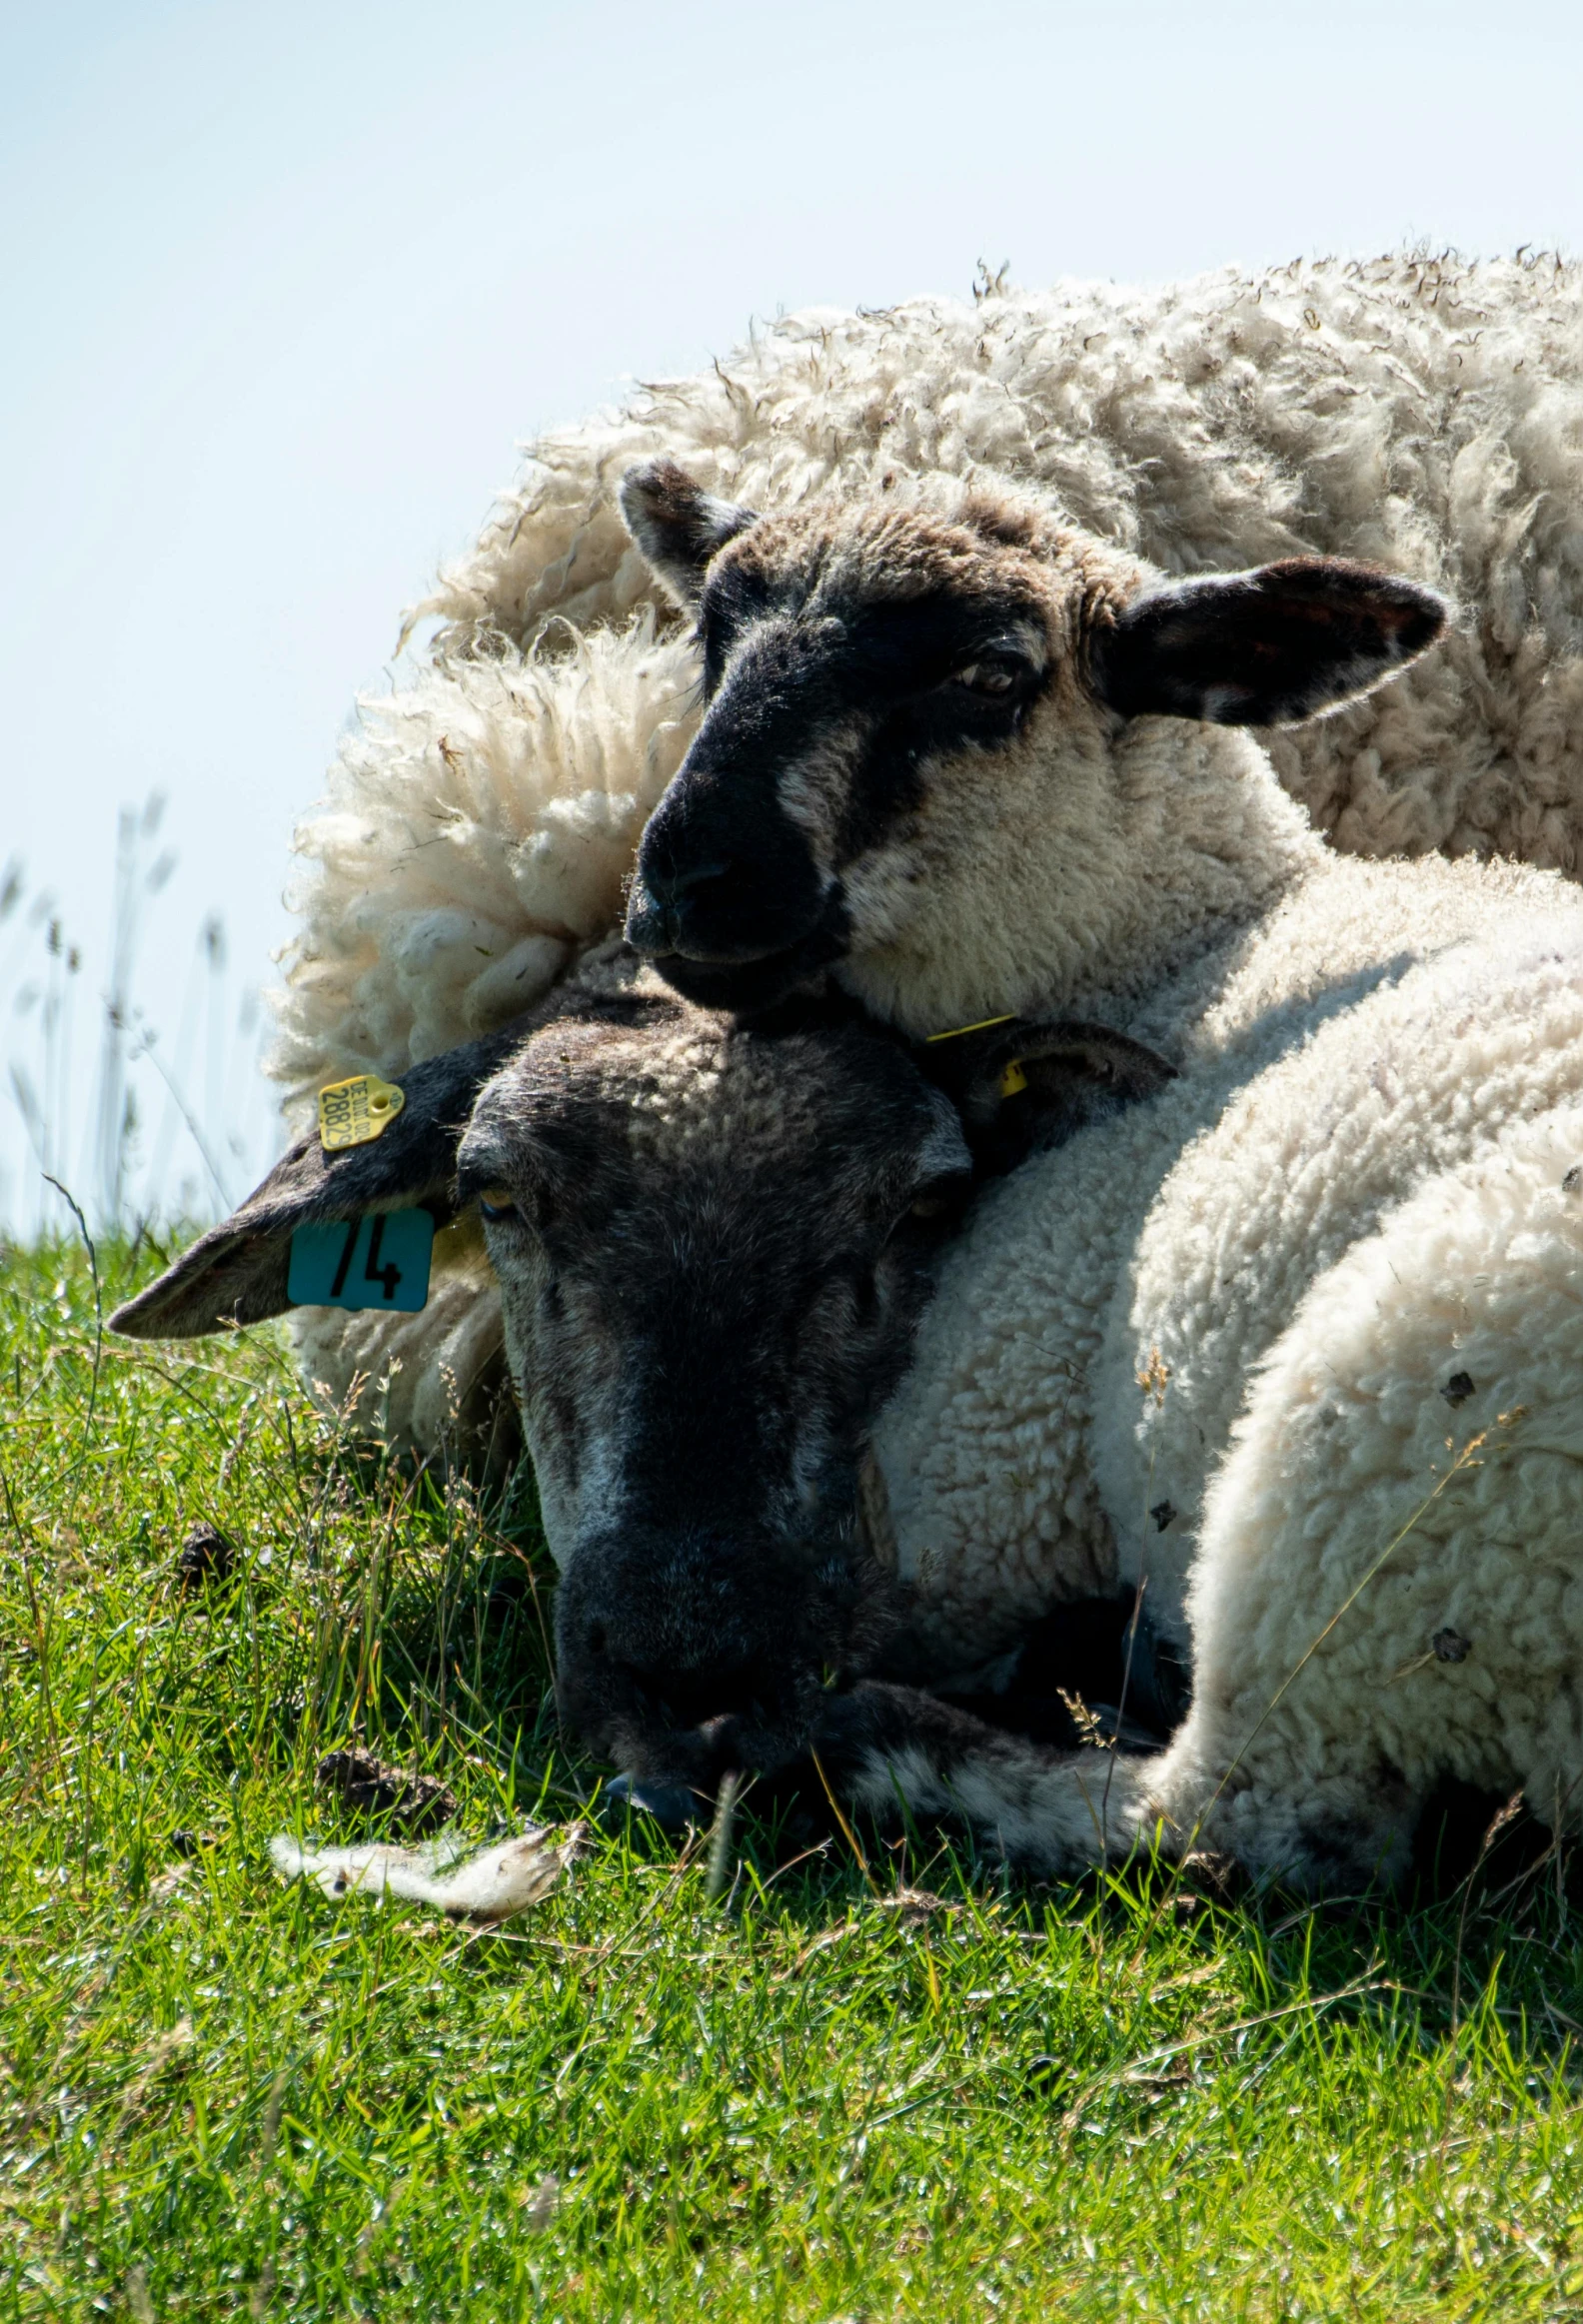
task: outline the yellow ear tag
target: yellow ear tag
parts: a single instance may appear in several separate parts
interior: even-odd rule
[[[1013,1059],[1007,1063],[1002,1072],[999,1083],[999,1093],[1002,1098],[1008,1098],[1027,1088],[1027,1078],[1020,1060]]]
[[[402,1089],[368,1073],[325,1086],[318,1094],[319,1135],[323,1149],[332,1153],[377,1139],[406,1104]]]
[[[1006,1012],[971,1024],[936,1032],[925,1037],[925,1045],[955,1038],[1012,1021],[1014,1012]]]

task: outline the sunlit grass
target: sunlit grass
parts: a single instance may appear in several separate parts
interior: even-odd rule
[[[411,1906],[338,1905],[274,1879],[266,1843],[280,1829],[352,1836],[312,1781],[319,1755],[355,1735],[451,1783],[469,1836],[572,1816],[599,1772],[565,1756],[545,1702],[548,1573],[527,1493],[502,1506],[356,1453],[305,1404],[272,1332],[169,1350],[105,1342],[95,1384],[94,1294],[80,1250],[9,1255],[0,1292],[0,1397],[4,1398],[0,1682],[6,1803],[0,1895],[0,2284],[8,2316],[758,2317],[1560,2318],[1583,2314],[1583,2135],[1573,2086],[1583,1955],[1556,1865],[1411,1908],[1368,1902],[1318,1915],[1289,1898],[1196,1906],[1144,1881],[1033,1888],[955,1849],[869,1851],[867,1877],[838,1836],[807,1857],[743,1811],[736,1876],[713,1904],[704,1842],[681,1854],[643,1829],[598,1823],[578,1873],[511,1933],[472,1939]],[[188,1594],[173,1572],[181,1539],[206,1518],[238,1546],[229,1581]],[[105,1252],[106,1306],[156,1261]],[[939,1902],[899,1909],[907,1885]]]

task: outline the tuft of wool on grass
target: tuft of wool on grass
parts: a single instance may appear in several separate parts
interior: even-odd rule
[[[575,1826],[560,1843],[546,1844],[543,1834],[534,1830],[466,1857],[461,1842],[451,1840],[410,1848],[383,1842],[310,1850],[289,1835],[279,1834],[270,1842],[270,1859],[282,1879],[307,1878],[337,1902],[356,1892],[378,1898],[386,1894],[436,1907],[451,1917],[493,1925],[524,1912],[552,1892],[576,1854],[582,1832]]]

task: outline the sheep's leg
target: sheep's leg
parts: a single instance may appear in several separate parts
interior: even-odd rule
[[[1205,1507],[1190,1607],[1195,1639],[1195,1703],[1168,1752],[1148,1768],[1148,1800],[1187,1841],[1231,1851],[1247,1869],[1329,1888],[1402,1872],[1423,1795],[1444,1774],[1495,1787],[1523,1783],[1541,1815],[1576,1820],[1583,1769],[1583,1110],[1574,1108],[1519,1127],[1467,1169],[1433,1181],[1311,1287],[1260,1376]]]
[[[1140,1756],[1098,1749],[1059,1753],[990,1727],[926,1694],[873,1682],[829,1703],[815,1746],[823,1776],[847,1801],[886,1819],[901,1811],[920,1820],[951,1816],[967,1825],[980,1845],[1025,1868],[1055,1875],[1156,1850],[1170,1860],[1196,1852],[1233,1852],[1252,1869],[1281,1869],[1321,1886],[1380,1867],[1393,1872],[1395,1828],[1380,1841],[1375,1797],[1336,1767],[1302,1799],[1281,1781],[1284,1765],[1256,1756],[1250,1769],[1234,1765],[1219,1723],[1191,1716],[1166,1754]],[[1411,1815],[1397,1818],[1410,1841]]]
[[[1040,1870],[1060,1871],[1158,1841],[1165,1852],[1228,1851],[1250,1872],[1333,1890],[1402,1874],[1423,1797],[1440,1776],[1525,1788],[1536,1811],[1556,1824],[1583,1821],[1583,1107],[1521,1125],[1468,1169],[1433,1181],[1312,1286],[1260,1374],[1205,1508],[1191,1600],[1196,1655],[1194,1705],[1162,1756],[1044,1752],[906,1690],[869,1686],[829,1705],[818,1748],[827,1773],[862,1805],[962,1815],[983,1841]]]
[[[1249,1752],[1244,1764],[1222,1746],[1227,1725],[1191,1716],[1166,1754],[1141,1756],[1095,1749],[1060,1754],[994,1729],[928,1696],[898,1687],[870,1683],[831,1703],[815,1746],[824,1776],[848,1801],[880,1816],[953,1817],[967,1824],[979,1844],[1023,1867],[1056,1875],[1154,1850],[1171,1860],[1196,1852],[1231,1852],[1254,1871],[1281,1871],[1306,1884],[1333,1887],[1399,1871],[1419,1803],[1399,1781],[1388,1794],[1365,1763],[1343,1765],[1335,1754],[1304,1789],[1283,1780],[1289,1770],[1280,1749]]]
[[[980,1843],[1013,1862],[1044,1872],[1060,1872],[1129,1854],[1148,1834],[1143,1805],[1147,1773],[1157,1761],[1099,1749],[1059,1753],[993,1728],[927,1695],[899,1686],[871,1682],[828,1702],[814,1745],[825,1780],[850,1802],[887,1819],[900,1810],[923,1820],[949,1815],[966,1823]]]

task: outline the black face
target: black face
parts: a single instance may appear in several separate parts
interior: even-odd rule
[[[713,498],[673,463],[660,459],[623,480],[623,516],[666,587],[697,610],[707,712],[691,752],[647,827],[632,894],[627,934],[682,991],[715,1005],[760,1006],[842,955],[883,951],[915,920],[921,883],[949,890],[995,846],[993,758],[1036,716],[1041,780],[1059,782],[1063,754],[1105,752],[1124,719],[1164,715],[1233,724],[1289,723],[1363,692],[1426,648],[1444,627],[1446,606],[1421,585],[1336,560],[1290,560],[1249,572],[1152,584],[1126,560],[1013,497],[968,493],[948,516],[882,493],[765,518]],[[936,943],[950,914],[929,912]]]
[[[872,865],[918,813],[929,763],[949,754],[992,749],[1012,738],[1045,679],[1042,623],[1036,606],[1015,591],[933,585],[913,597],[863,596],[798,576],[775,578],[745,553],[750,543],[719,557],[703,588],[698,623],[708,709],[688,757],[645,831],[629,910],[628,937],[682,992],[709,1005],[762,1006],[847,952],[852,935],[849,883],[855,866]]]
[[[110,1321],[135,1336],[189,1336],[282,1312],[295,1229],[423,1203],[442,1224],[473,1201],[484,1220],[550,1543],[565,1574],[558,1613],[561,1697],[569,1722],[633,1773],[708,1791],[726,1764],[773,1768],[799,1752],[826,1695],[870,1665],[895,1611],[893,1587],[871,1558],[857,1516],[868,1427],[905,1369],[940,1247],[959,1221],[973,1175],[992,1174],[1165,1086],[1171,1067],[1133,1040],[1072,1020],[1000,1022],[914,1051],[842,1002],[796,1000],[749,1024],[687,1005],[628,954],[593,955],[533,1018],[411,1069],[399,1119],[373,1144],[327,1155],[314,1133],[298,1141],[246,1203]]]
[[[889,1593],[858,1528],[856,1487],[869,1422],[904,1370],[938,1244],[965,1198],[970,1162],[955,1112],[891,1039],[833,1015],[749,1029],[673,1005],[640,1031],[607,1024],[552,1028],[483,1092],[459,1155],[459,1194],[477,1194],[503,1292],[513,1363],[561,1582],[557,1614],[558,1694],[567,1723],[629,1770],[710,1788],[724,1764],[773,1766],[795,1754],[813,1725],[822,1690],[864,1668],[889,1620]]]

